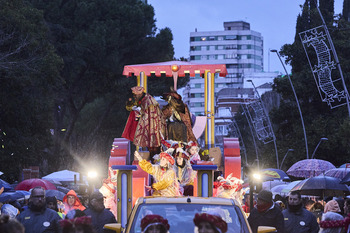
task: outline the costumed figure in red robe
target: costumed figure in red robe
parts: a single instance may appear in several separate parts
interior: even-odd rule
[[[126,108],[131,112],[130,114],[122,136],[123,137],[130,140],[137,146],[142,147],[147,147],[150,153],[151,160],[153,157],[153,155],[160,153],[161,138],[161,134],[165,135],[165,126],[166,124],[158,103],[150,94],[144,92],[144,88],[140,86],[136,86],[131,88],[134,98],[128,100]]]

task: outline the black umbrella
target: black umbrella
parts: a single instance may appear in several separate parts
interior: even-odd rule
[[[344,184],[340,184],[340,179],[332,177],[321,175],[319,176],[313,177],[302,181],[298,184],[292,189],[290,190],[293,191],[298,190],[303,195],[319,196],[323,197],[326,196],[344,196],[345,193],[349,193],[349,191],[348,187]]]

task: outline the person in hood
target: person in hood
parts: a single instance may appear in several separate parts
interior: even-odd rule
[[[83,211],[86,215],[91,217],[92,221],[92,225],[97,233],[111,233],[115,231],[108,230],[104,230],[103,228],[105,224],[112,223],[117,223],[117,222],[112,212],[107,209],[105,209],[104,203],[104,199],[103,194],[98,191],[94,191],[90,196],[89,201],[89,205],[87,209]]]
[[[275,227],[278,233],[284,233],[284,220],[283,215],[279,207],[277,207],[273,201],[271,192],[266,190],[261,190],[258,195],[257,206],[252,209],[250,214],[248,218],[249,223],[253,233],[257,233],[258,226],[268,226]]]
[[[315,233],[319,232],[319,226],[315,216],[309,211],[304,208],[302,204],[301,194],[297,191],[292,191],[289,196],[287,209],[282,212],[284,217],[285,228],[285,232],[288,233],[296,232],[301,233]]]
[[[59,212],[58,207],[57,200],[55,196],[49,196],[45,198],[47,199],[46,200],[47,208],[48,208],[52,209],[57,212],[59,216],[63,219],[65,218],[65,215],[63,213]]]
[[[67,215],[68,212],[72,210],[78,209],[82,211],[84,211],[86,208],[83,206],[76,193],[74,190],[71,190],[64,196],[63,201],[65,208],[65,214]]]

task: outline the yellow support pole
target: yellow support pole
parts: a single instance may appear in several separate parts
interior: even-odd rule
[[[205,140],[206,148],[209,149],[213,147],[214,147],[215,141],[215,120],[214,116],[215,112],[214,106],[215,98],[214,100],[215,86],[215,73],[210,73],[210,72],[206,70],[204,74],[205,94],[204,92],[205,100],[205,114],[207,117],[207,122],[205,132]]]

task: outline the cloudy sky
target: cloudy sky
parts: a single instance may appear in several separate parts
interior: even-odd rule
[[[190,32],[199,31],[224,31],[223,22],[243,20],[250,23],[251,29],[261,33],[264,39],[264,67],[265,71],[279,71],[284,73],[283,68],[276,55],[277,54],[267,52],[271,49],[275,49],[279,50],[284,44],[288,44],[293,42],[295,34],[295,28],[297,16],[301,11],[300,5],[304,4],[304,0],[148,0],[148,4],[152,5],[155,10],[156,26],[161,29],[167,27],[171,28],[174,38],[173,43],[175,50],[175,57],[178,58],[182,57],[189,58],[189,40]],[[343,0],[335,0],[335,13],[341,13]]]

